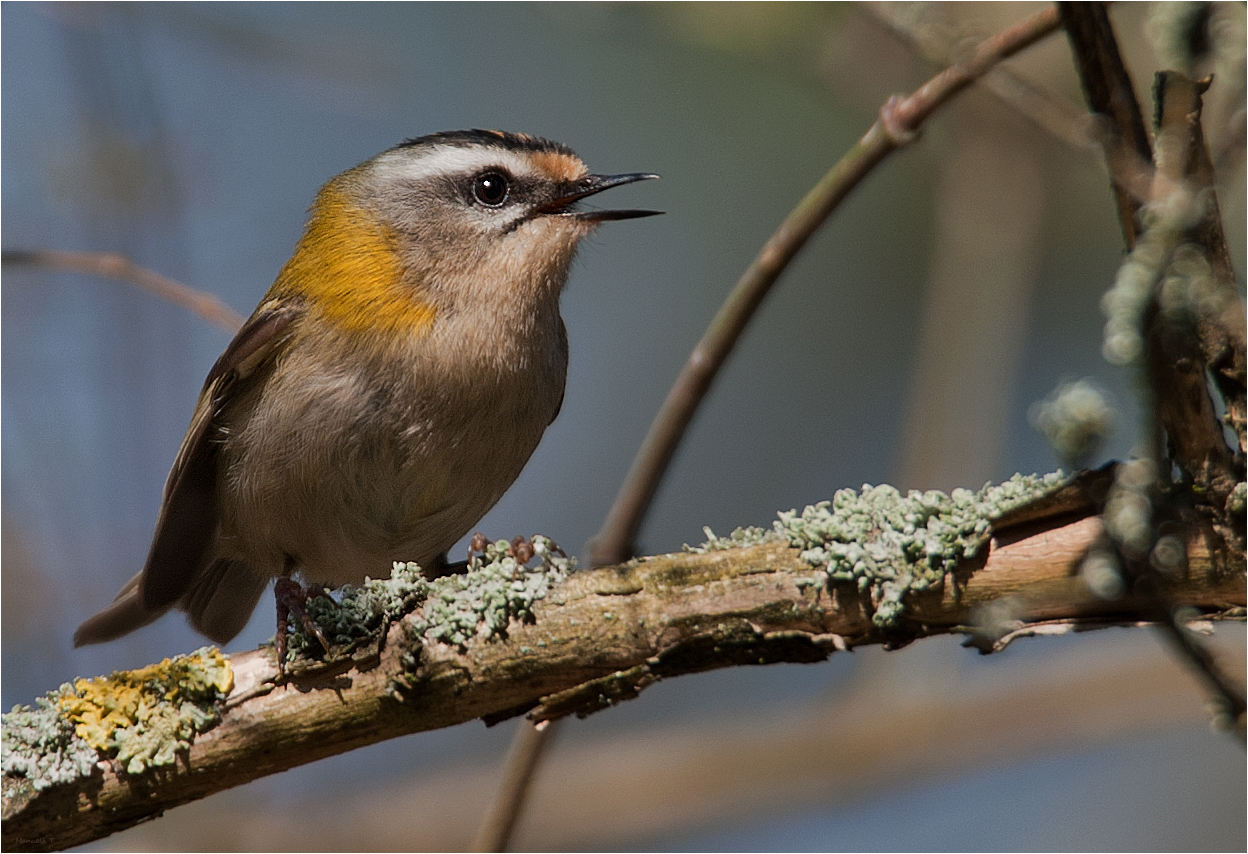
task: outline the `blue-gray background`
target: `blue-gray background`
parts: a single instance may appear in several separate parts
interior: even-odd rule
[[[164,4],[59,6],[5,2],[2,15],[3,247],[115,251],[249,312],[290,252],[315,189],[328,177],[411,135],[476,126],[544,135],[571,145],[596,172],[655,171],[664,179],[613,192],[613,204],[664,209],[665,217],[607,225],[582,250],[563,304],[573,354],[564,409],[514,488],[479,526],[492,537],[542,531],[576,551],[598,527],[656,407],[725,292],[787,210],[867,127],[887,94],[916,87],[932,71],[866,11],[848,5]],[[1126,456],[1134,439],[1131,381],[1099,360],[1099,300],[1122,255],[1113,207],[1096,157],[1056,140],[992,97],[973,92],[867,180],[795,263],[748,332],[694,424],[642,533],[643,550],[656,553],[701,540],[703,524],[722,533],[867,482],[951,489],[1058,464],[1026,419],[1029,406],[1064,378],[1094,375],[1120,405],[1119,431],[1100,457]],[[3,294],[3,702],[7,708],[77,676],[142,665],[202,643],[175,615],[114,644],[73,651],[70,633],[141,566],[166,474],[203,377],[229,336],[181,309],[119,283],[66,273],[5,270]],[[798,807],[774,802],[775,780],[745,781],[754,806],[595,835],[541,836],[539,816],[519,844],[546,847],[725,849],[1241,849],[1245,846],[1243,752],[1203,723],[1194,686],[1191,715],[1162,727],[1124,726],[1094,741],[1051,739],[1037,749],[919,769]],[[891,654],[860,653],[817,666],[735,670],[662,684],[626,706],[564,727],[561,750],[752,719],[763,729],[794,707],[833,701],[858,680],[956,684],[1113,654],[1164,656],[1152,635],[1142,631],[1026,642],[990,662],[943,640]],[[266,780],[102,843],[96,847],[257,848],[230,817],[293,803],[308,822],[351,828],[353,812],[334,803],[417,781],[494,767],[511,732],[477,723],[378,745]],[[1080,103],[1064,42],[1055,37],[1022,60],[1022,70],[1072,106]],[[1118,21],[1144,92],[1156,62],[1142,36],[1145,12],[1128,11]],[[1244,268],[1241,154],[1225,205],[1239,270]],[[1035,7],[959,11],[968,30],[985,32]],[[229,649],[250,649],[273,633],[267,606]],[[945,239],[986,221],[961,254]],[[1243,631],[1218,631],[1242,661]],[[964,274],[958,259],[997,257]],[[454,845],[412,835],[408,847]],[[957,286],[987,280],[987,295]],[[940,282],[952,296],[933,309]]]

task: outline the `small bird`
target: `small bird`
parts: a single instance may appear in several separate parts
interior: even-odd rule
[[[578,243],[601,222],[649,216],[659,211],[579,209],[580,200],[615,186],[658,177],[647,173],[596,175],[565,145],[517,133],[468,129],[410,139],[329,180],[318,193],[293,255],[254,312],[211,368],[169,476],[146,563],[110,605],[77,628],[74,646],[113,641],[175,608],[186,611],[195,630],[222,644],[243,629],[270,579],[278,578],[279,648],[284,648],[286,599],[296,573],[312,584],[335,586],[387,575],[394,561],[417,561],[430,577],[450,571],[445,552],[479,521],[516,479],[562,405],[569,347],[558,304]]]

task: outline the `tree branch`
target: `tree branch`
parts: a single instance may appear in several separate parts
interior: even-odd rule
[[[1204,386],[1203,369],[1206,365],[1226,407],[1228,424],[1236,434],[1239,451],[1247,450],[1245,398],[1246,377],[1244,304],[1239,298],[1215,188],[1215,176],[1202,128],[1203,95],[1210,81],[1194,81],[1176,72],[1160,72],[1156,77],[1157,167],[1152,196],[1160,204],[1182,192],[1190,193],[1199,214],[1192,226],[1177,237],[1198,246],[1206,258],[1211,276],[1201,292],[1189,297],[1197,308],[1192,328],[1183,328],[1184,347],[1174,334],[1166,335],[1163,344],[1172,362],[1182,358],[1200,363],[1199,385]],[[1233,470],[1217,418],[1210,413],[1186,429],[1204,430],[1212,435],[1185,437],[1184,463],[1208,459],[1224,479]],[[1173,417],[1166,420],[1166,430],[1181,428]],[[1186,396],[1175,403],[1185,404]]]
[[[545,720],[535,724],[523,723],[517,730],[506,758],[502,778],[498,784],[498,790],[468,850],[479,852],[504,851],[513,835],[524,808],[536,771],[545,755],[558,723],[553,720]]]
[[[582,732],[549,755],[513,847],[522,851],[603,851],[645,845],[659,834],[673,836],[753,821],[782,805],[785,811],[841,808],[903,788],[934,785],[991,767],[1009,767],[1038,755],[1069,755],[1178,726],[1200,727],[1208,717],[1186,671],[1160,647],[1135,636],[1116,644],[1108,636],[1093,656],[1084,645],[1048,649],[1042,663],[961,671],[953,679],[942,667],[900,687],[890,682],[891,669],[877,656],[863,657],[853,677],[832,696],[823,693],[801,700],[760,697],[749,714],[704,709],[693,721],[659,723],[640,730]],[[458,757],[433,775],[332,795],[332,810],[275,809],[240,792],[225,804],[218,798],[183,807],[168,819],[134,829],[116,843],[132,850],[173,850],[192,837],[205,849],[275,850],[468,851],[471,830],[499,776],[495,760]],[[1229,632],[1226,667],[1236,673],[1244,670],[1243,632]]]
[[[1140,230],[1138,215],[1143,197],[1138,190],[1138,174],[1152,162],[1152,149],[1134,90],[1109,21],[1106,4],[1098,2],[1059,2],[1062,23],[1071,44],[1077,69],[1092,113],[1104,122],[1102,141],[1118,207],[1120,221],[1128,248],[1134,246]]]
[[[1160,625],[1170,644],[1194,667],[1236,723],[1236,733],[1243,742],[1246,704],[1243,690],[1227,678],[1198,640],[1183,629],[1161,577],[1167,564],[1164,528],[1192,495],[1209,521],[1209,530],[1234,552],[1243,552],[1244,388],[1243,308],[1236,291],[1213,184],[1212,167],[1200,126],[1201,96],[1207,85],[1171,71],[1157,75],[1155,152],[1144,130],[1143,119],[1103,3],[1059,3],[1089,106],[1109,124],[1104,143],[1129,256],[1107,298],[1107,358],[1118,364],[1141,366],[1143,405],[1146,417],[1143,458],[1115,488],[1122,500],[1108,516],[1109,538],[1118,565],[1131,589],[1141,596],[1141,614]],[[1212,372],[1238,436],[1239,458],[1227,446],[1205,375]],[[1184,473],[1179,484],[1169,482],[1173,465]],[[1149,176],[1147,191],[1137,188]]]
[[[527,711],[534,721],[588,714],[630,698],[660,679],[734,665],[823,660],[837,650],[878,643],[896,647],[930,635],[978,630],[991,636],[1049,620],[1103,620],[1132,615],[1141,604],[1131,598],[1111,602],[1091,595],[1076,570],[1086,550],[1103,532],[1094,497],[1109,476],[1103,473],[1076,490],[1000,519],[994,538],[974,557],[957,566],[945,584],[908,596],[899,620],[884,629],[873,620],[876,604],[854,584],[827,583],[802,553],[781,541],[694,554],[666,555],[571,575],[532,605],[532,622],[511,621],[504,635],[463,637],[460,643],[430,641],[425,626],[434,599],[350,657],[296,672],[290,683],[277,685],[272,651],[265,648],[233,657],[234,684],[218,725],[199,736],[174,766],[129,776],[112,761],[101,762],[83,779],[39,790],[24,776],[4,775],[3,843],[10,850],[47,850],[77,845],[143,821],[169,808],[274,772],[399,735],[444,727],[481,717],[490,722]],[[1188,567],[1167,594],[1214,615],[1245,606],[1243,555],[1214,552],[1219,543],[1194,515],[1187,522]]]

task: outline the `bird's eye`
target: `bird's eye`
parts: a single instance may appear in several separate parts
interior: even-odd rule
[[[496,171],[489,171],[481,174],[476,177],[473,188],[473,193],[476,200],[482,204],[492,207],[500,207],[507,198],[509,187],[509,183],[506,175]]]

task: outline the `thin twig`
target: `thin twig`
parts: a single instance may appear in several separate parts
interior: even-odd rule
[[[1100,147],[1087,114],[1075,105],[1033,83],[1005,66],[998,66],[983,78],[982,85],[1002,103],[1016,111],[1038,128],[1073,150],[1082,153],[1098,151]],[[961,32],[943,17],[945,7],[939,4],[903,4],[860,2],[858,8],[925,60],[939,66],[948,65],[955,57],[957,44],[965,41],[969,33]],[[937,21],[921,20],[912,12],[920,7],[919,16],[942,15]]]
[[[209,322],[231,333],[236,332],[245,320],[217,298],[147,269],[117,253],[79,252],[43,249],[39,250],[7,250],[0,254],[0,262],[5,266],[29,266],[74,271],[114,279],[139,287],[173,303],[185,307]]]
[[[907,98],[894,96],[881,108],[880,117],[858,143],[830,170],[787,217],[737,283],[691,355],[650,428],[601,530],[591,542],[590,555],[594,567],[618,562],[630,557],[633,543],[668,465],[696,410],[745,327],[775,282],[814,232],[859,182],[891,153],[915,140],[919,127],[933,112],[1001,61],[1055,31],[1059,25],[1057,10],[1051,7],[983,41],[967,59],[944,70]]]
[[[558,722],[554,719],[535,723],[522,719],[506,759],[499,794],[494,800],[469,850],[477,852],[504,851],[513,835],[538,765],[553,735]]]

